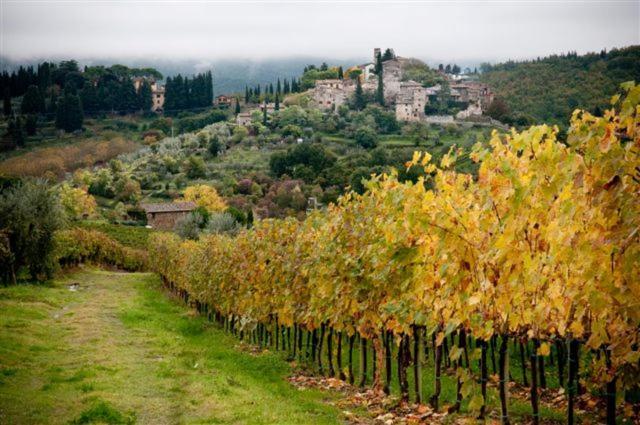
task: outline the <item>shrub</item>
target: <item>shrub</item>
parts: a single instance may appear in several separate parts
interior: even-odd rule
[[[297,145],[285,153],[274,153],[270,159],[270,169],[277,177],[286,174],[293,175],[295,170],[301,166],[306,166],[310,168],[312,172],[312,177],[317,176],[324,170],[331,167],[336,161],[336,156],[322,146],[305,143]]]
[[[281,131],[282,135],[286,137],[287,136],[291,136],[295,138],[298,138],[302,136],[302,130],[299,126],[291,124],[290,125],[286,125]]]
[[[64,214],[61,208],[56,191],[42,181],[30,181],[25,183],[19,183],[15,186],[4,191],[0,198],[0,230],[2,234],[0,252],[0,281],[15,283],[18,272],[23,268],[27,269],[32,278],[38,280],[47,279],[51,277],[55,268],[55,262],[53,258],[53,236],[55,232],[63,223]]]
[[[94,215],[96,211],[96,202],[93,196],[87,193],[87,189],[77,188],[73,187],[67,183],[64,183],[59,190],[60,202],[68,218],[75,219],[90,217]]]
[[[371,149],[377,147],[377,141],[378,137],[375,131],[369,127],[361,127],[356,130],[354,137],[357,144],[366,149]]]
[[[240,230],[241,226],[233,215],[227,212],[222,213],[212,214],[209,218],[209,222],[207,226],[207,232],[215,234],[227,234],[234,235]]]
[[[202,215],[197,213],[191,213],[179,219],[175,224],[174,229],[175,233],[179,235],[183,239],[197,240],[199,237],[200,230],[203,226],[204,222],[204,219]]]
[[[203,159],[192,155],[187,160],[185,164],[185,171],[188,178],[193,179],[202,178],[206,176],[206,167],[205,163]]]

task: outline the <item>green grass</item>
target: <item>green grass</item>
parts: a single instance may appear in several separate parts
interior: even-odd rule
[[[0,423],[22,424],[43,423],[127,423],[172,424],[176,423],[249,424],[332,424],[341,422],[340,412],[328,403],[335,395],[312,390],[298,391],[284,379],[291,373],[290,365],[274,352],[255,355],[237,349],[238,342],[201,317],[197,317],[160,291],[157,277],[150,274],[131,274],[97,271],[82,271],[54,281],[46,285],[21,285],[0,289]],[[80,289],[74,292],[67,289],[70,283],[80,283]]]

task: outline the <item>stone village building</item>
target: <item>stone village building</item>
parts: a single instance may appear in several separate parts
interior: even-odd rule
[[[395,112],[397,121],[408,121],[415,122],[424,120],[425,112],[425,107],[428,101],[428,89],[421,86],[421,84],[414,81],[400,82],[399,92],[396,98]]]
[[[187,215],[196,208],[196,204],[193,202],[168,202],[164,203],[158,203],[142,204],[142,207],[146,214],[148,225],[155,229],[164,230],[173,230],[177,221]]]
[[[350,96],[352,96],[355,91],[356,83],[350,79],[326,79],[316,81],[312,96],[315,103],[320,109],[336,109],[340,106],[346,104]]]
[[[138,92],[144,80],[149,81],[150,85],[152,94],[152,103],[151,110],[155,112],[162,112],[165,100],[165,87],[159,84],[158,82],[151,78],[143,77],[137,77],[133,79],[133,82],[136,92]]]

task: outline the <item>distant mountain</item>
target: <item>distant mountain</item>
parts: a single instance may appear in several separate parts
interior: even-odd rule
[[[609,104],[609,98],[619,91],[619,85],[625,81],[634,80],[640,83],[640,45],[630,47],[581,55],[573,53],[551,56],[529,61],[515,62],[511,61],[495,65],[482,65],[481,80],[489,84],[496,95],[504,100],[511,110],[511,116],[524,122],[560,124],[568,122],[569,117],[576,107],[591,111],[604,110]]]

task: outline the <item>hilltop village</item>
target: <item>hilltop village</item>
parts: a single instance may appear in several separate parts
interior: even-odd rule
[[[379,77],[376,72],[376,64],[379,60],[382,65],[382,81],[384,101],[386,105],[395,109],[396,119],[400,121],[420,121],[437,123],[446,122],[452,122],[456,119],[463,119],[473,116],[480,116],[492,101],[494,96],[488,86],[472,79],[469,75],[457,75],[441,73],[443,83],[427,87],[420,83],[407,78],[404,71],[409,66],[419,61],[412,59],[396,56],[391,49],[391,57],[386,60],[382,59],[380,48],[375,48],[373,55],[373,62],[367,63],[351,68],[346,72],[357,71],[357,78],[328,79],[316,81],[315,88],[311,91],[314,104],[323,109],[334,109],[346,103],[350,96],[354,95],[358,82],[363,90],[373,92],[377,90]],[[448,95],[454,101],[467,104],[467,108],[452,115],[427,115],[424,108],[439,96],[448,84]]]
[[[418,59],[397,56],[392,49],[387,49],[383,55],[380,48],[374,48],[372,62],[353,66],[345,70],[327,67],[325,71],[336,70],[337,78],[319,79],[315,80],[312,87],[304,93],[309,98],[308,107],[337,111],[340,107],[349,105],[359,89],[366,96],[380,96],[379,103],[395,112],[396,120],[402,122],[420,122],[436,124],[445,124],[465,120],[491,119],[482,116],[494,99],[494,94],[488,86],[478,81],[478,73],[456,73],[432,70],[428,66]],[[258,113],[269,115],[280,108],[278,103],[263,101],[257,108],[238,113],[236,117],[236,124],[249,125]],[[232,96],[220,95],[215,102],[222,106],[230,106],[236,98]],[[421,73],[432,73],[432,78],[423,78],[420,82],[411,78]],[[441,108],[441,104],[456,105],[452,108]],[[290,103],[285,98],[283,104]]]

